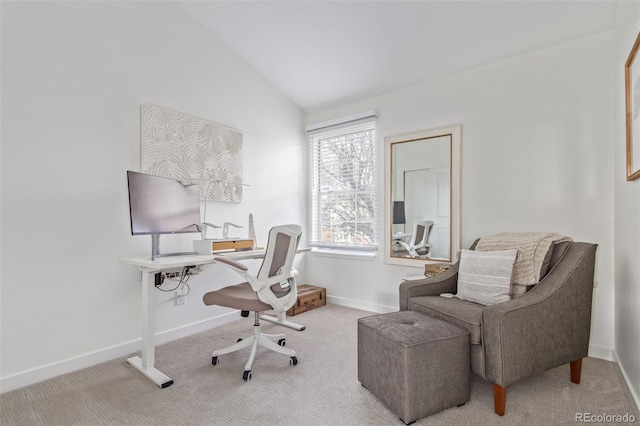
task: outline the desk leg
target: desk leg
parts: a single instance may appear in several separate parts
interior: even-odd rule
[[[260,316],[260,319],[270,322],[278,324],[300,331],[304,330],[306,327],[302,325],[286,320],[286,312],[279,313],[276,317],[268,315],[264,315]]]
[[[174,383],[172,379],[154,367],[155,357],[155,304],[154,300],[155,278],[155,272],[151,272],[143,271],[142,276],[142,343],[141,356],[133,356],[126,361],[162,388],[167,387]]]

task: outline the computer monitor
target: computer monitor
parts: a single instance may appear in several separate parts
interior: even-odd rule
[[[131,231],[132,235],[152,235],[152,258],[158,255],[158,243],[160,235],[165,234],[195,233],[201,231],[200,203],[197,185],[157,176],[131,171],[127,171],[129,198]]]

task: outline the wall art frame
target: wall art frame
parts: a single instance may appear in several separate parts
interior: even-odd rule
[[[626,114],[626,160],[627,180],[630,181],[640,178],[640,60],[638,60],[638,51],[640,47],[640,31],[625,64],[625,92]]]
[[[239,202],[243,201],[243,161],[244,135],[242,131],[197,117],[144,102],[141,106],[141,172],[197,184],[199,188],[199,192],[201,200]]]

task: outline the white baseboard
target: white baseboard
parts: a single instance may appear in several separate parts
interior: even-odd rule
[[[141,338],[131,341],[53,363],[0,378],[0,394],[46,380],[58,376],[85,368],[139,351],[141,347]],[[218,316],[165,331],[156,334],[155,344],[159,345],[222,325],[238,319],[238,311],[233,311]]]
[[[589,345],[588,356],[609,361],[614,361],[613,352],[612,348],[596,345]]]
[[[393,307],[382,305],[374,304],[366,302],[359,300],[346,298],[327,295],[327,302],[333,304],[371,312],[376,313],[387,313],[391,312],[398,311],[398,307]]]
[[[625,369],[623,364],[620,363],[615,350],[613,352],[613,361],[616,362],[623,376],[629,390],[636,405],[636,410],[640,411],[640,394],[639,396],[640,389],[635,389],[632,384],[632,382]]]

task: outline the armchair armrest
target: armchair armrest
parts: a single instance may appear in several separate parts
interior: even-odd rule
[[[587,356],[589,343],[594,269],[597,245],[586,243],[572,243],[563,257],[539,284],[526,294],[513,300],[484,308],[482,315],[482,341],[485,357],[485,379],[504,387],[529,376],[582,358]]]
[[[457,287],[458,263],[456,263],[444,272],[435,276],[415,281],[407,281],[400,284],[399,291],[399,306],[401,311],[408,310],[408,301],[409,297],[439,295],[443,293],[456,293]]]

